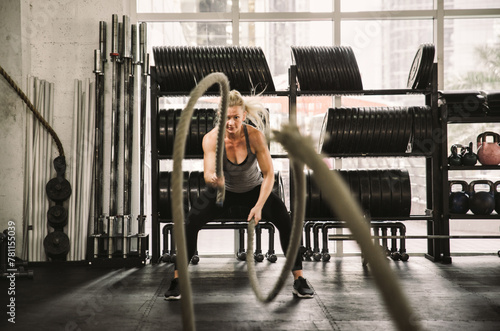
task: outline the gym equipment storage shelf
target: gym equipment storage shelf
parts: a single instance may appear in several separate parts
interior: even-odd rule
[[[440,158],[442,146],[438,144],[434,144],[429,148],[416,152],[394,153],[381,152],[367,153],[327,153],[327,157],[341,158],[368,157],[420,157],[425,158],[426,166],[426,188],[427,204],[426,215],[411,215],[403,217],[373,217],[372,220],[376,223],[381,220],[388,221],[421,220],[427,220],[428,235],[441,235],[443,226],[441,217],[443,202],[441,180],[442,182],[441,162]],[[438,105],[437,82],[437,63],[432,64],[432,75],[430,81],[430,85],[424,89],[402,89],[343,91],[332,91],[328,92],[324,91],[319,92],[315,91],[299,91],[296,83],[297,79],[297,69],[295,65],[292,65],[289,70],[289,87],[290,85],[289,107],[290,117],[291,121],[297,118],[296,109],[297,97],[302,96],[322,96],[326,95],[337,96],[360,95],[424,95],[426,104],[430,109],[430,116],[426,117],[428,121],[421,125],[429,126],[427,133],[433,133],[432,128],[439,128]],[[428,239],[428,249],[426,257],[433,261],[441,261],[443,255],[440,239]],[[335,222],[340,222],[337,218],[328,218],[328,221]],[[325,218],[318,219],[314,221],[325,221]]]
[[[481,171],[481,170],[496,171],[500,170],[500,165],[484,165],[478,164],[474,166],[452,166],[448,165],[448,150],[447,146],[448,136],[448,125],[470,123],[500,123],[500,116],[496,115],[491,115],[484,113],[478,115],[464,116],[452,116],[448,117],[448,111],[446,103],[439,106],[440,126],[442,133],[442,137],[447,138],[442,143],[441,160],[443,167],[443,174],[441,186],[445,188],[443,191],[443,204],[442,223],[443,227],[441,230],[443,235],[450,235],[450,220],[472,220],[476,219],[485,220],[500,220],[500,214],[494,213],[487,215],[463,214],[456,214],[450,213],[448,201],[449,197],[449,171]],[[442,252],[444,261],[451,263],[450,239],[443,239],[443,243]],[[477,239],[481,239],[500,238],[500,236],[478,236]]]

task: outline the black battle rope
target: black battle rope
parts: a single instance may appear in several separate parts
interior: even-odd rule
[[[45,128],[49,133],[52,137],[54,141],[57,146],[59,152],[59,156],[63,157],[65,156],[63,147],[61,142],[59,138],[53,129],[47,121],[43,117],[34,106],[26,95],[18,86],[0,65],[0,72],[6,80],[17,93],[21,99],[25,102],[28,107],[33,113],[35,116]]]
[[[227,118],[227,114],[229,90],[229,83],[227,77],[222,73],[212,73],[203,78],[195,88],[191,91],[189,100],[187,105],[182,112],[176,133],[174,143],[172,185],[172,210],[174,222],[174,237],[178,247],[177,254],[177,262],[179,274],[180,287],[182,295],[181,303],[182,307],[182,315],[184,330],[195,330],[194,311],[192,300],[192,293],[189,275],[187,270],[188,266],[188,259],[186,245],[184,223],[184,215],[182,189],[183,183],[182,166],[182,162],[184,158],[185,147],[191,119],[194,112],[194,107],[197,101],[205,92],[209,88],[216,83],[220,85],[221,98],[220,109],[221,123],[225,123]],[[219,131],[222,131],[222,135],[218,134],[217,148],[215,152],[221,156],[216,158],[216,176],[222,177],[222,155],[225,130],[220,128],[224,125],[219,125]],[[218,189],[218,204],[220,197],[225,195]]]

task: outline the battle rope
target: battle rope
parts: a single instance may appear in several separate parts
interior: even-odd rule
[[[174,143],[172,185],[172,208],[174,223],[174,237],[178,247],[177,254],[177,263],[179,275],[180,287],[182,295],[182,314],[184,330],[195,330],[194,311],[192,300],[192,293],[189,275],[187,271],[188,265],[188,259],[186,245],[184,223],[184,215],[182,191],[183,180],[182,169],[182,162],[184,158],[185,147],[191,119],[194,112],[194,107],[198,99],[213,85],[218,83],[220,87],[221,97],[220,109],[221,123],[225,123],[227,118],[227,114],[229,90],[229,83],[227,77],[221,73],[212,73],[203,78],[194,89],[190,92],[190,98],[187,105],[182,112],[176,133]],[[216,172],[218,177],[222,177],[222,155],[225,131],[223,128],[218,136],[216,152],[218,156],[216,159]],[[218,191],[218,197],[222,195]]]
[[[59,152],[59,156],[64,157],[64,150],[61,142],[59,138],[53,129],[47,121],[43,117],[34,106],[26,95],[18,86],[3,68],[0,65],[0,72],[6,80],[17,93],[19,96],[25,103],[35,116],[45,128],[49,133],[52,137],[54,141],[57,146]]]
[[[351,196],[349,190],[338,173],[329,169],[320,156],[315,151],[311,140],[301,135],[296,126],[284,125],[280,131],[273,131],[274,139],[281,143],[290,155],[299,160],[304,161],[307,166],[313,170],[313,179],[320,189],[330,207],[340,219],[344,220],[358,243],[364,257],[371,267],[372,272],[390,313],[400,330],[419,330],[420,326],[397,280],[387,264],[387,260],[380,248],[373,243],[367,221],[364,217],[359,206]]]
[[[253,290],[257,298],[264,303],[268,303],[272,301],[281,290],[295,261],[299,248],[301,242],[305,210],[305,185],[304,164],[291,158],[292,170],[294,185],[294,204],[292,229],[286,255],[286,260],[278,279],[268,295],[264,296],[261,292],[258,285],[258,281],[254,265],[253,246],[255,223],[254,218],[249,222],[248,229],[248,244],[247,265],[250,282]]]

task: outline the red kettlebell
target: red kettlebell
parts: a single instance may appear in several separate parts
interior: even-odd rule
[[[477,138],[477,153],[479,162],[483,165],[496,165],[500,164],[500,135],[497,133],[488,131],[483,133],[479,134]],[[492,142],[488,142],[486,138],[490,137],[494,140]]]

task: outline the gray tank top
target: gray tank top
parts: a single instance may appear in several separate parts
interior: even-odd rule
[[[229,191],[237,193],[243,193],[249,191],[263,182],[263,178],[258,166],[256,154],[252,153],[250,146],[247,128],[246,125],[243,125],[247,150],[247,157],[242,163],[238,164],[233,163],[227,159],[226,151],[224,147],[223,167],[225,179],[225,188]]]

